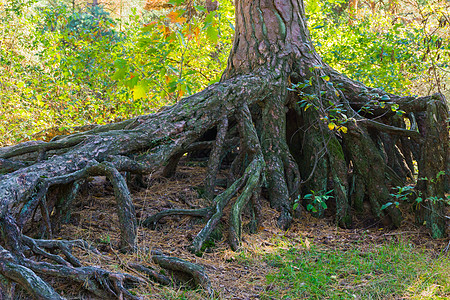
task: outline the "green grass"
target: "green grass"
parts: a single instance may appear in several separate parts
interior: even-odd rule
[[[292,247],[287,250],[278,251],[264,256],[264,260],[270,265],[279,269],[274,273],[268,275],[267,280],[268,287],[262,299],[450,299],[450,260],[448,255],[432,258],[431,254],[415,248],[409,244],[404,242],[396,243],[391,242],[364,249],[352,245],[346,249],[328,249],[314,245],[310,249]]]

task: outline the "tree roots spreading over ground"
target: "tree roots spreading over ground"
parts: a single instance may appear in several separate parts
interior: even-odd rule
[[[415,206],[418,221],[428,226],[433,236],[439,238],[445,236],[444,202],[449,160],[448,110],[444,97],[438,94],[426,97],[402,97],[364,86],[343,76],[324,63],[314,50],[307,31],[302,1],[236,1],[236,35],[228,66],[220,82],[157,113],[114,124],[99,126],[86,132],[57,137],[49,142],[28,142],[0,149],[0,273],[3,281],[19,285],[37,299],[57,299],[61,298],[44,278],[52,276],[83,283],[83,287],[100,297],[137,298],[125,289],[128,284],[137,284],[144,279],[91,267],[82,267],[69,250],[74,246],[96,251],[81,241],[52,240],[58,227],[69,219],[74,200],[81,184],[89,177],[101,175],[109,179],[114,188],[121,231],[120,251],[133,251],[136,246],[136,216],[126,178],[159,172],[166,176],[174,175],[182,156],[209,156],[203,194],[210,206],[201,209],[164,211],[145,220],[144,225],[152,226],[162,217],[175,214],[206,217],[207,223],[192,241],[190,249],[193,253],[200,252],[222,217],[225,205],[232,204],[228,233],[231,249],[239,249],[242,229],[241,216],[247,206],[252,217],[251,230],[257,230],[261,193],[265,193],[272,207],[279,209],[278,226],[288,228],[294,216],[306,207],[319,217],[324,214],[326,195],[333,195],[337,225],[344,227],[352,226],[352,211],[362,211],[364,201],[370,204],[372,214],[384,222],[399,226],[403,216],[391,194],[394,187],[405,186],[418,176],[414,192],[422,201]],[[226,190],[216,195],[217,173],[225,161],[231,162]],[[178,261],[165,260],[164,264],[181,265],[186,271],[194,268]],[[197,269],[191,272],[196,282],[207,282]],[[295,201],[305,198],[299,206]],[[157,281],[169,280],[160,276]]]

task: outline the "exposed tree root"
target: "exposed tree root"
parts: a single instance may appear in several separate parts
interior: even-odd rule
[[[233,250],[237,250],[240,246],[242,231],[241,219],[242,211],[252,197],[260,197],[259,192],[264,180],[263,172],[265,167],[264,159],[257,135],[256,129],[253,124],[248,106],[244,105],[239,115],[240,119],[239,124],[239,130],[242,141],[241,143],[251,161],[248,165],[244,173],[246,176],[246,182],[241,193],[233,205],[230,216],[229,242]]]
[[[259,197],[259,194],[257,192],[262,180],[263,174],[262,172],[264,168],[264,162],[261,156],[254,159],[246,171],[249,173],[248,177],[247,182],[238,198],[236,200],[232,208],[230,216],[229,243],[230,242],[231,249],[236,250],[240,248],[242,229],[241,218],[242,212],[244,208],[252,197]]]
[[[230,200],[238,191],[242,187],[243,183],[247,178],[247,174],[234,182],[229,188],[217,196],[214,200],[214,205],[212,208],[212,215],[205,226],[202,229],[193,240],[191,245],[187,248],[193,253],[199,253],[202,248],[204,243],[207,241],[219,222],[223,214],[223,210]]]
[[[154,116],[145,116],[114,126],[97,127],[90,131],[66,137],[58,137],[48,143],[29,142],[0,150],[3,166],[0,189],[0,218],[2,222],[2,246],[5,250],[3,258],[11,258],[2,265],[1,275],[17,283],[35,297],[45,299],[57,299],[55,291],[39,277],[42,276],[64,277],[83,284],[84,288],[101,297],[134,298],[124,289],[125,281],[140,282],[124,274],[111,273],[101,269],[82,267],[69,250],[71,244],[50,240],[35,240],[19,234],[22,230],[29,231],[37,221],[41,225],[40,234],[51,238],[56,227],[70,216],[71,205],[82,181],[92,176],[102,175],[107,177],[114,187],[121,232],[121,250],[131,250],[135,247],[136,231],[136,219],[129,191],[124,178],[119,172],[124,171],[137,174],[148,174],[165,165],[170,164],[168,175],[175,171],[180,154],[211,146],[211,142],[198,141],[205,132],[218,126],[221,142],[213,144],[213,154],[223,158],[224,143],[233,145],[233,136],[225,143],[227,128],[227,115],[233,115],[244,99],[258,99],[265,90],[260,88],[265,85],[260,76],[246,76],[210,88],[173,107]],[[212,223],[216,223],[214,214],[223,209],[224,205],[240,188],[244,180],[238,180],[227,192],[216,197],[214,208],[200,210],[201,215],[212,216]],[[219,159],[210,163],[211,185],[214,189],[216,173],[221,164]],[[34,254],[52,262],[35,262],[24,255],[28,248]],[[59,250],[65,258],[47,251]],[[249,86],[250,90],[242,89],[242,79]],[[205,108],[215,107],[216,114],[211,114]],[[194,243],[202,246],[201,233]],[[189,102],[192,111],[185,106]],[[205,237],[211,233],[207,228]],[[21,164],[22,159],[29,162]],[[163,125],[160,118],[167,122]]]
[[[143,267],[145,266],[138,264],[132,263],[128,265],[128,266],[140,272],[141,272],[147,276],[152,280],[163,285],[168,285],[172,284],[172,281],[170,277],[164,275],[159,273],[148,267]]]
[[[203,267],[197,264],[191,263],[181,259],[174,257],[170,257],[163,254],[159,251],[154,250],[152,253],[152,260],[163,268],[168,270],[172,272],[173,277],[177,280],[183,283],[188,283],[191,281],[193,281],[194,286],[200,286],[207,292],[209,296],[214,296],[214,291],[211,286],[211,283],[208,276],[205,272]]]
[[[81,284],[87,290],[97,296],[106,299],[111,298],[124,299],[137,299],[139,298],[128,292],[127,287],[145,283],[145,281],[137,277],[135,277],[125,273],[115,273],[94,267],[80,267],[76,268],[58,265],[42,262],[37,262],[27,259],[22,259],[21,264],[38,274],[43,275],[68,279]],[[55,299],[53,298],[45,298],[48,299]]]
[[[155,229],[157,222],[161,219],[168,216],[179,215],[183,215],[197,217],[204,217],[208,216],[211,210],[211,208],[202,208],[200,209],[169,209],[155,214],[146,218],[142,224],[143,226]]]
[[[435,95],[433,100],[428,103],[422,130],[426,133],[424,142],[421,146],[421,158],[419,161],[419,177],[418,190],[424,201],[419,212],[419,221],[424,222],[431,232],[431,235],[436,238],[441,238],[445,236],[445,203],[441,200],[445,198],[446,182],[449,178],[448,174],[450,162],[448,161],[449,157],[448,120],[449,122],[448,109],[445,98],[441,95]]]
[[[221,163],[223,149],[225,138],[228,128],[228,118],[224,116],[224,118],[219,125],[216,139],[212,150],[210,156],[208,163],[208,168],[207,173],[205,179],[205,199],[212,199],[214,192],[214,190],[217,173],[219,170]]]
[[[17,283],[28,292],[36,299],[64,299],[56,293],[52,287],[42,280],[40,276],[48,276],[69,279],[80,284],[89,291],[98,296],[104,298],[108,298],[113,297],[117,298],[138,299],[128,292],[124,286],[130,284],[134,285],[143,283],[142,279],[126,274],[114,273],[95,267],[81,267],[79,261],[71,253],[71,248],[74,246],[96,251],[85,242],[78,240],[74,241],[54,240],[35,240],[20,233],[18,228],[10,217],[7,217],[1,221],[3,234],[4,239],[12,250],[9,251],[0,246],[0,274],[7,279]],[[39,262],[30,259],[25,256],[27,249],[35,255],[53,262],[51,263],[43,261]],[[65,259],[58,255],[50,253],[46,250],[58,250],[67,258]]]
[[[6,159],[1,158],[0,161],[0,174],[6,173],[10,173],[25,167],[29,165],[31,165],[31,163],[29,163],[18,161],[14,161]],[[1,174],[0,176],[1,178]]]

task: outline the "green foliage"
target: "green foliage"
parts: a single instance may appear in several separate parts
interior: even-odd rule
[[[321,120],[328,126],[329,130],[335,130],[339,132],[347,133],[347,127],[343,125],[349,121],[345,113],[345,110],[342,103],[336,103],[330,100],[326,104],[326,101],[322,101],[322,97],[327,93],[321,87],[319,92],[313,91],[310,90],[316,82],[320,87],[321,82],[332,87],[335,85],[330,80],[329,75],[322,75],[321,77],[319,72],[322,68],[322,66],[315,66],[310,68],[310,72],[314,74],[310,78],[298,83],[292,85],[288,90],[296,92],[300,96],[299,107],[306,111],[311,107],[317,111],[318,111]],[[335,91],[337,98],[339,94],[341,84],[337,84],[335,87]]]
[[[400,202],[404,202],[408,200],[411,194],[412,196],[414,187],[412,186],[405,186],[403,187],[395,187],[392,189],[397,191],[395,193],[391,193],[390,195],[396,201],[392,202],[388,202],[381,206],[382,211],[383,210],[392,205],[394,205],[399,208]]]
[[[0,24],[3,38],[7,38],[12,43],[8,45],[2,44],[0,56],[5,62],[0,69],[0,83],[3,88],[0,100],[2,113],[0,132],[5,140],[0,140],[0,145],[30,138],[32,134],[42,129],[58,126],[62,130],[67,126],[82,125],[90,123],[105,123],[121,117],[120,101],[125,97],[118,97],[108,73],[112,73],[111,63],[117,51],[118,34],[111,28],[114,24],[101,7],[89,8],[84,11],[72,11],[62,4],[47,4],[39,2],[34,6],[27,6],[25,13],[16,13],[10,16],[11,22],[4,21]],[[130,113],[123,113],[124,118]]]
[[[183,96],[189,95],[220,79],[220,75],[225,67],[233,33],[233,8],[230,2],[222,5],[220,10],[207,14],[202,6],[196,5],[193,11],[183,4],[164,14],[145,13],[135,10],[125,19],[113,20],[109,13],[100,6],[72,7],[63,2],[42,0],[36,1],[15,0],[6,4],[6,9],[1,11],[0,76],[0,145],[9,144],[32,138],[39,130],[55,127],[64,132],[66,128],[93,123],[102,124],[122,120],[134,116],[156,111],[160,106],[176,102]]]
[[[408,185],[404,186],[400,186],[394,187],[392,189],[394,192],[390,194],[393,200],[386,203],[381,207],[382,210],[393,205],[398,207],[402,204],[412,204],[415,208],[419,207],[419,204],[423,205],[427,205],[429,203],[433,203],[442,202],[446,204],[446,205],[450,205],[450,195],[446,195],[445,197],[431,196],[433,197],[425,197],[420,190],[417,190],[413,187],[415,186]],[[429,178],[425,177],[421,178],[418,178],[418,181],[428,181],[433,184],[437,182],[440,179],[445,178],[445,171],[439,171],[434,178]]]
[[[100,239],[99,242],[105,244],[110,244],[111,240],[109,235],[106,235],[106,236]]]
[[[229,52],[234,29],[229,25],[233,15],[233,8],[230,3],[224,2],[220,10],[208,13],[204,7],[200,5],[176,7],[165,15],[153,16],[149,23],[145,24],[139,33],[134,49],[120,57],[115,63],[116,71],[113,78],[132,91],[134,100],[148,97],[154,101],[165,99],[172,103],[178,101],[181,97],[189,95],[219,80],[222,72],[225,67],[226,58]]]
[[[388,7],[378,5],[372,10],[364,3],[360,3],[359,15],[349,16],[348,10],[344,8],[348,1],[342,0],[327,0],[325,1],[306,1],[308,20],[312,37],[317,50],[325,61],[341,72],[370,86],[381,88],[389,92],[400,94],[409,94],[417,91],[413,86],[422,85],[426,88],[422,93],[427,93],[437,90],[444,92],[445,88],[444,78],[448,77],[450,57],[449,29],[448,16],[449,4],[442,1],[426,1],[422,4],[416,3],[412,5],[402,1],[396,2],[399,8],[399,12],[390,12]]]
[[[307,194],[302,197],[300,195],[294,202],[293,210],[297,209],[297,208],[300,203],[302,199],[306,201],[308,201],[308,203],[306,207],[307,210],[313,212],[317,212],[317,207],[321,206],[323,209],[327,209],[327,205],[326,203],[329,199],[334,197],[331,194],[334,190],[314,192],[312,189],[310,194]]]
[[[102,6],[87,6],[80,10],[74,10],[69,8],[65,3],[61,2],[51,6],[38,7],[40,20],[42,18],[40,32],[43,34],[57,31],[60,35],[60,41],[59,45],[61,49],[72,47],[77,48],[77,41],[83,40],[92,42],[97,39],[108,37],[107,41],[102,41],[103,43],[110,42],[116,42],[120,39],[118,32],[114,29],[115,23],[108,13],[104,10]]]

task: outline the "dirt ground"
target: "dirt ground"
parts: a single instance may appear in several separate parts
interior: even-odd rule
[[[269,207],[267,201],[262,201],[262,220],[258,233],[254,234],[243,233],[242,251],[238,253],[231,251],[227,243],[227,217],[230,207],[227,207],[222,221],[223,233],[201,257],[192,254],[185,248],[205,224],[200,218],[184,217],[170,217],[162,219],[155,230],[138,226],[138,252],[131,254],[122,254],[117,251],[119,233],[117,216],[115,212],[115,201],[112,188],[104,178],[98,177],[92,179],[79,196],[70,223],[63,226],[58,236],[64,239],[85,239],[98,248],[102,256],[80,250],[75,253],[85,265],[93,265],[116,271],[126,272],[139,276],[143,276],[127,266],[131,262],[139,263],[158,270],[157,266],[152,262],[150,253],[151,249],[160,249],[165,255],[175,256],[204,266],[219,299],[258,299],[262,292],[268,289],[266,275],[276,270],[259,257],[261,253],[266,253],[290,244],[304,244],[315,243],[329,248],[364,247],[369,249],[378,244],[395,239],[406,238],[411,242],[433,251],[440,252],[448,244],[448,240],[432,240],[423,228],[417,228],[414,224],[412,218],[407,217],[402,227],[395,230],[382,227],[381,223],[366,217],[356,220],[354,229],[342,229],[336,227],[331,216],[323,219],[317,219],[304,212],[300,219],[296,219],[288,231],[282,231],[276,227],[277,212]],[[136,189],[132,191],[138,219],[141,223],[147,217],[162,210],[172,208],[195,208],[207,206],[198,196],[198,189],[203,183],[205,168],[187,164],[179,168],[176,175],[169,179],[154,175],[145,179],[146,188]],[[206,299],[206,294],[201,291],[184,291],[179,288],[161,286],[149,280],[149,284],[132,290],[146,299]],[[69,298],[94,299],[83,292],[79,285],[55,284]],[[240,257],[254,257],[258,263],[247,264]]]

